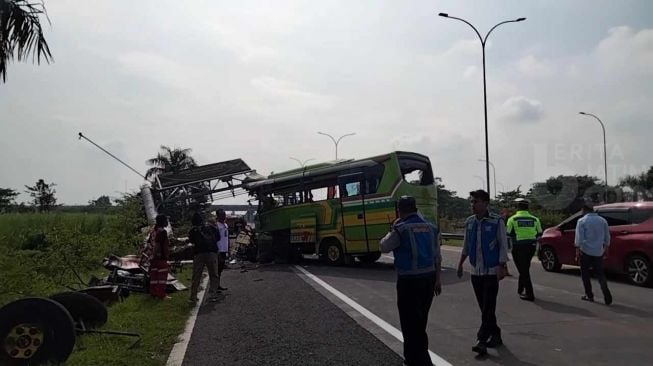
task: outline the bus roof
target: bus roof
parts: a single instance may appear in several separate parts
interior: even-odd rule
[[[334,174],[341,171],[346,170],[376,165],[377,162],[386,160],[392,155],[416,158],[420,160],[430,161],[427,156],[412,152],[396,151],[387,154],[366,158],[355,160],[356,159],[342,160],[320,163],[290,170],[270,175],[267,179],[244,183],[243,187],[251,191],[256,190],[266,187],[274,188],[286,185],[294,181],[298,181],[305,179]]]

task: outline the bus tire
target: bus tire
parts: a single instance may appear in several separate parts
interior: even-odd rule
[[[50,299],[60,303],[70,314],[74,321],[80,324],[83,324],[86,329],[94,329],[102,326],[108,321],[108,312],[106,306],[96,298],[88,294],[80,292],[76,292],[64,292],[56,294],[50,296]]]
[[[59,303],[46,298],[23,298],[7,304],[0,309],[0,361],[0,365],[14,366],[23,365],[59,364],[67,360],[73,349],[76,336],[74,322],[67,310]]]
[[[345,255],[343,251],[340,243],[335,239],[327,239],[322,245],[322,257],[326,264],[333,265],[341,265],[344,263]]]

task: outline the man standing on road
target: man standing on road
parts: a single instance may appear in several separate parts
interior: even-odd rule
[[[580,260],[581,274],[583,284],[586,295],[582,297],[582,300],[593,302],[594,300],[590,277],[590,271],[592,269],[599,282],[604,296],[604,303],[609,306],[612,302],[612,296],[609,290],[604,272],[603,259],[606,250],[610,244],[610,235],[608,223],[605,219],[594,212],[593,203],[590,199],[585,199],[583,206],[583,212],[584,216],[578,220],[576,227],[575,239],[576,255],[576,262]]]
[[[221,286],[221,275],[225,267],[228,251],[229,253],[229,233],[228,226],[226,222],[226,212],[222,209],[216,210],[216,215],[217,219],[216,228],[218,232],[218,239],[216,244],[218,249],[218,290],[222,291],[228,289]]]
[[[529,202],[523,198],[519,198],[514,201],[517,203],[517,212],[507,220],[507,234],[511,237],[513,245],[512,250],[513,259],[517,268],[519,273],[518,286],[518,294],[522,300],[530,301],[534,301],[534,294],[533,287],[530,276],[530,265],[537,246],[537,240],[542,234],[542,227],[539,219],[528,212]]]
[[[482,323],[477,333],[477,342],[471,349],[481,355],[487,354],[487,348],[497,347],[503,344],[501,336],[501,329],[497,326],[496,314],[496,302],[499,286],[499,281],[505,277],[505,265],[507,261],[507,242],[506,229],[503,219],[499,215],[488,212],[489,200],[489,194],[483,190],[470,192],[470,201],[474,215],[466,219],[463,247],[457,271],[457,275],[460,279],[463,275],[463,264],[468,256],[473,269],[471,279],[477,301],[482,314]]]
[[[426,221],[418,213],[414,197],[408,196],[401,196],[398,205],[399,218],[393,223],[391,230],[380,242],[380,248],[383,253],[393,251],[394,259],[394,264],[398,274],[397,285],[397,302],[402,332],[404,340],[404,364],[412,366],[432,365],[428,350],[428,338],[426,331],[428,316],[434,295],[438,296],[441,292],[440,273],[441,266],[440,237],[439,229]]]
[[[195,303],[199,301],[197,295],[204,267],[206,266],[209,274],[209,290],[210,296],[215,296],[218,284],[217,267],[217,260],[216,256],[217,248],[215,244],[217,237],[216,229],[213,226],[205,224],[201,215],[197,211],[193,216],[191,222],[193,226],[189,233],[189,242],[193,244],[193,254],[194,252],[192,280],[190,295],[190,302]]]

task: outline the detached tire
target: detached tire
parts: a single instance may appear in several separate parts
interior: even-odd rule
[[[328,239],[322,246],[322,258],[324,262],[330,265],[341,265],[344,263],[344,259],[345,255],[342,249],[341,245],[338,240],[332,239]]]
[[[543,269],[548,272],[559,272],[562,266],[558,259],[556,254],[553,248],[549,246],[545,246],[541,248],[540,259]]]
[[[68,311],[75,322],[83,324],[86,329],[91,329],[103,326],[108,321],[108,312],[106,306],[96,298],[85,293],[79,292],[64,292],[50,296],[50,299],[55,301],[62,305]]]
[[[24,298],[5,305],[0,310],[0,365],[7,366],[52,364],[59,364],[65,362],[71,353],[75,343],[75,326],[72,318],[66,309],[60,304],[52,300],[44,298]]]

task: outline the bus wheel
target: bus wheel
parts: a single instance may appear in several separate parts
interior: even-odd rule
[[[330,265],[339,265],[343,264],[344,260],[344,254],[342,248],[340,244],[337,240],[327,240],[323,245],[323,254],[322,256],[326,263]]]
[[[8,365],[12,366],[25,365],[58,364],[63,363],[72,352],[75,342],[75,328],[73,320],[67,310],[60,304],[52,300],[43,298],[23,298],[10,303],[0,308],[0,365]]]
[[[102,326],[108,321],[108,312],[106,307],[101,301],[94,297],[85,293],[79,292],[64,292],[49,296],[50,299],[60,303],[70,314],[74,321],[88,329],[94,329]]]
[[[381,253],[371,253],[366,255],[358,257],[359,261],[363,263],[370,264],[375,262],[381,257]]]

